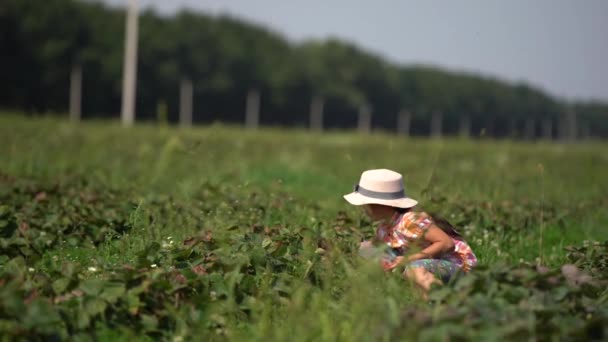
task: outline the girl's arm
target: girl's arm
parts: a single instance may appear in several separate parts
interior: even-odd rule
[[[385,271],[389,271],[400,265],[404,260],[411,261],[425,259],[432,259],[454,250],[454,242],[450,236],[434,224],[432,224],[423,236],[424,240],[430,245],[417,253],[415,253],[407,257],[403,256],[399,256],[391,263],[383,263],[382,265]]]
[[[444,232],[433,224],[426,232],[423,236],[425,241],[429,243],[429,246],[418,252],[407,257],[403,256],[399,256],[391,263],[383,263],[383,267],[386,272],[393,269],[406,260],[411,261],[422,259],[429,259],[437,257],[454,250],[454,243],[451,237],[450,237]]]
[[[452,238],[448,235],[442,230],[433,224],[426,232],[423,236],[425,241],[430,245],[421,251],[417,253],[413,254],[408,257],[408,261],[412,261],[422,259],[427,259],[434,258],[453,251],[455,246]]]

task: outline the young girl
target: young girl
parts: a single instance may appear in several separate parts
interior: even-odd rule
[[[417,212],[411,209],[416,206],[417,201],[406,196],[404,190],[401,174],[390,170],[381,169],[364,171],[353,192],[343,197],[351,204],[365,206],[366,213],[375,221],[381,221],[373,241],[365,241],[360,244],[363,251],[373,248],[373,244],[387,244],[390,257],[383,259],[383,266],[386,271],[394,270],[399,266],[404,266],[403,275],[416,283],[423,291],[424,298],[433,283],[441,284],[449,281],[458,271],[467,272],[476,265],[477,259],[470,247],[463,239],[461,235],[445,220],[433,217],[425,212]]]

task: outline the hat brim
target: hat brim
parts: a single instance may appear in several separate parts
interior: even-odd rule
[[[415,206],[419,203],[415,200],[407,197],[402,198],[386,200],[382,199],[378,199],[365,196],[357,192],[353,192],[343,196],[345,200],[352,204],[357,206],[369,204],[377,204],[395,207],[407,209]]]

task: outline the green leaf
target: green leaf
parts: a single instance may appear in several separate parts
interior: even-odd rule
[[[80,313],[76,314],[76,324],[78,328],[83,329],[89,326],[90,322],[90,316],[84,312],[78,312]]]
[[[22,271],[26,269],[26,263],[24,258],[20,256],[19,256],[12,259],[6,264],[5,269],[7,271],[14,274],[18,274],[24,272]]]
[[[26,307],[27,309],[22,321],[27,328],[34,329],[45,332],[49,332],[56,331],[57,327],[61,321],[61,319],[58,313],[46,300],[36,299]]]
[[[220,274],[214,273],[210,275],[211,287],[217,294],[218,296],[223,295],[229,296],[229,289],[224,278]]]
[[[93,317],[104,312],[107,307],[107,303],[104,301],[100,299],[96,298],[88,298],[85,302],[84,307],[84,311],[91,317]]]
[[[103,281],[99,279],[88,279],[81,283],[80,288],[84,293],[91,296],[95,296],[99,295],[102,289],[103,283]]]
[[[11,331],[16,331],[21,328],[21,326],[20,322],[8,319],[0,319],[0,331],[6,332]]]
[[[570,292],[570,290],[568,287],[564,286],[560,286],[554,290],[554,296],[555,300],[559,302],[563,300],[567,297]]]
[[[157,329],[158,325],[158,320],[155,316],[151,315],[143,314],[141,315],[142,325],[143,325],[145,330],[148,331],[154,331]]]
[[[123,284],[117,283],[110,283],[106,284],[102,291],[100,295],[100,299],[101,298],[112,304],[116,302],[119,298],[125,294],[126,290],[125,286]]]
[[[127,299],[128,309],[131,314],[137,314],[139,310],[140,303],[141,303],[138,295],[134,293],[129,292],[127,296]]]
[[[56,280],[52,283],[52,285],[53,291],[58,295],[64,293],[64,292],[67,288],[70,282],[70,279],[66,278],[60,278]]]
[[[262,241],[262,247],[265,248],[269,247],[272,243],[272,239],[271,239],[267,237]]]

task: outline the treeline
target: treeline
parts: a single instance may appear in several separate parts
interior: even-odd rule
[[[438,129],[444,135],[461,134],[524,137],[560,137],[573,130],[580,136],[608,137],[608,105],[603,103],[567,103],[524,84],[509,84],[495,79],[419,66],[404,66],[392,64],[349,43],[337,40],[311,41],[296,45],[289,42],[276,32],[226,16],[213,16],[185,11],[169,17],[145,9],[140,15],[137,102],[137,120],[156,119],[158,113],[166,112],[170,121],[177,122],[180,104],[180,85],[191,83],[193,87],[193,119],[195,123],[222,122],[244,122],[246,97],[254,91],[260,94],[260,120],[261,125],[308,126],[311,120],[311,106],[325,128],[351,128],[361,125],[359,112],[370,112],[373,129],[395,130],[399,127],[413,135],[427,135]],[[2,49],[0,64],[0,107],[22,110],[32,113],[68,111],[70,76],[74,70],[82,70],[82,112],[84,117],[116,117],[120,111],[125,20],[125,10],[89,1],[57,0],[5,0],[0,3],[0,41]]]

